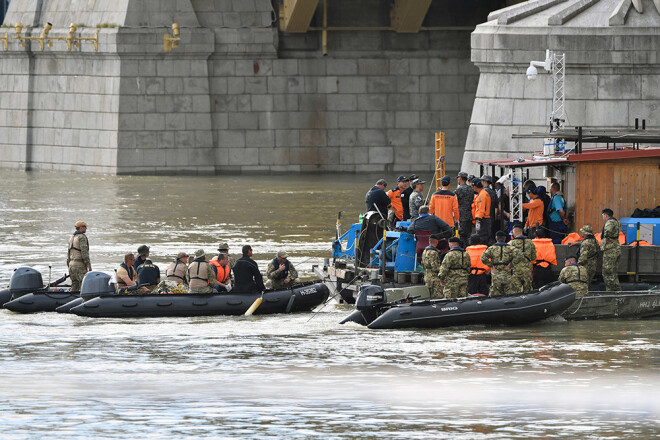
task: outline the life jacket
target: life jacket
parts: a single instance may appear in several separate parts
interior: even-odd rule
[[[283,280],[287,278],[288,277],[290,264],[288,260],[284,260],[285,268],[281,273],[274,277],[275,280]],[[273,265],[276,271],[280,264],[277,259],[277,258],[274,258],[272,262]]]
[[[225,283],[229,276],[231,270],[229,264],[222,266],[217,259],[210,260],[210,264],[216,268],[216,278],[219,283]]]
[[[618,223],[618,221],[616,218],[612,217],[610,217],[604,224],[602,229],[601,232],[600,236],[601,238],[604,234],[605,226],[609,221],[613,220]],[[620,228],[620,222],[619,224],[619,230]],[[614,237],[609,237],[612,238]],[[600,239],[599,242],[600,244]],[[624,243],[625,245],[625,242]]]
[[[452,192],[448,190],[439,190],[434,193],[431,199],[429,207],[429,213],[435,215],[441,219],[451,227],[453,227],[455,222],[459,219],[458,201],[456,195]]]
[[[80,247],[80,240],[83,233],[79,231],[75,231],[69,240],[68,247],[69,247],[68,251],[69,261],[82,261],[82,253]]]
[[[395,216],[400,220],[402,220],[403,212],[403,207],[401,199],[401,192],[399,188],[395,188],[387,192],[388,197],[390,198],[392,207],[396,209]],[[383,215],[387,215],[385,212]]]
[[[624,234],[620,232],[619,237],[619,244],[621,245],[625,245],[626,243],[626,238]],[[602,233],[596,233],[595,236],[596,240],[597,240],[599,245],[601,244],[602,238]]]
[[[463,267],[465,263],[465,258],[466,254],[465,249],[464,249],[460,247],[454,247],[456,248],[452,248],[446,253],[448,254],[453,251],[460,251],[461,253],[461,266],[455,267],[449,267],[450,270],[462,270],[469,274],[470,273],[470,269],[466,269]],[[470,261],[471,263],[471,258],[468,254],[469,259],[470,257]]]
[[[581,236],[577,233],[574,232],[569,234],[561,241],[561,244],[565,244],[564,245],[581,241]]]
[[[588,255],[585,257],[589,259],[593,259],[597,258],[598,254],[598,249],[596,245],[596,252],[592,255]],[[596,239],[594,235],[588,235],[581,241],[585,242],[587,240],[592,240],[596,241]],[[582,246],[579,247],[576,253],[576,257],[579,261],[581,254],[581,248]]]
[[[197,289],[202,289],[209,285],[213,281],[208,279],[208,269],[209,263],[204,259],[196,259],[188,266],[188,272],[190,276],[189,288],[192,290]]]
[[[490,273],[490,268],[481,261],[481,256],[486,249],[487,249],[487,245],[471,245],[466,248],[466,251],[470,257],[471,261],[471,269],[470,273],[474,275],[486,274]]]
[[[120,266],[121,268],[125,269],[128,275],[129,279],[134,281],[136,273],[132,266],[128,267],[125,263],[121,263]],[[121,277],[117,276],[117,286],[118,288],[122,287],[126,287],[129,286],[125,283]]]
[[[555,247],[551,238],[536,238],[532,240],[536,247],[537,254],[537,258],[532,262],[536,266],[546,268],[552,265],[556,265],[557,263]]]
[[[144,262],[140,267],[138,271],[138,284],[146,284],[152,286],[158,284],[158,279],[160,276],[159,270],[154,264]]]
[[[643,240],[640,240],[639,242],[639,246],[654,246],[649,243]],[[629,246],[637,246],[638,241],[634,241],[634,242],[629,243]]]
[[[493,246],[499,246],[500,248],[500,252],[499,261],[495,262],[494,260],[492,263],[493,266],[506,266],[512,263],[513,259],[513,256],[512,259],[508,262],[504,262],[503,259],[503,251],[504,247],[510,246],[506,243],[501,242],[497,242],[493,244],[495,245]]]
[[[577,279],[569,280],[566,281],[567,285],[568,284],[575,282],[586,284],[589,284],[589,282],[581,279],[581,269],[580,265],[576,264],[572,264],[568,266],[576,266],[577,268]]]
[[[166,276],[169,281],[176,282],[180,284],[185,284],[186,282],[185,278],[186,264],[177,258],[176,260],[169,265],[166,270]]]

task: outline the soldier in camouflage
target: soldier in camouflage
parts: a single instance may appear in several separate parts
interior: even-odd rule
[[[444,298],[443,287],[438,275],[440,270],[440,267],[444,258],[445,254],[438,249],[441,236],[434,234],[429,237],[429,246],[425,248],[422,254],[422,265],[425,271],[424,274],[425,283],[429,291],[430,298]]]
[[[602,274],[606,287],[606,291],[619,291],[621,290],[618,278],[618,270],[621,253],[619,241],[619,235],[621,231],[621,226],[617,219],[613,217],[613,211],[608,208],[602,210],[602,217],[605,222],[601,234],[601,250],[603,251]]]
[[[586,268],[588,275],[588,283],[592,284],[597,268],[597,264],[599,249],[597,240],[593,233],[592,227],[589,225],[584,225],[579,231],[578,233],[582,239],[580,243],[580,247],[577,253],[577,263],[581,266]]]
[[[457,237],[452,237],[448,240],[450,248],[441,264],[438,276],[444,288],[444,294],[445,298],[454,298],[467,296],[468,277],[471,266],[471,261],[470,257],[460,245],[460,239]]]
[[[70,238],[68,244],[67,265],[69,269],[69,274],[72,282],[71,291],[80,291],[82,281],[87,272],[92,270],[91,263],[89,257],[89,245],[85,233],[87,229],[87,224],[82,221],[78,221],[75,225],[76,230]]]
[[[577,296],[584,296],[588,294],[588,273],[586,268],[578,264],[576,258],[573,256],[566,257],[565,266],[561,271],[558,280],[563,283],[568,284],[575,290]]]
[[[460,172],[457,177],[458,185],[455,191],[455,194],[458,200],[459,212],[459,233],[464,243],[467,243],[471,234],[473,225],[472,224],[472,206],[474,199],[474,191],[471,186],[467,185],[468,174],[464,172]]]
[[[512,229],[512,234],[514,238],[508,244],[518,249],[524,258],[514,261],[513,270],[515,290],[519,292],[527,292],[533,290],[531,277],[532,271],[532,266],[531,262],[535,260],[537,256],[536,247],[532,240],[523,235],[523,226],[517,222]]]
[[[269,285],[266,287],[270,287],[275,290],[287,288],[291,288],[298,277],[298,273],[292,263],[288,259],[288,255],[285,251],[281,250],[277,252],[275,257],[269,264],[266,271],[266,275]]]
[[[512,293],[512,288],[511,284],[513,278],[511,269],[514,261],[524,258],[521,253],[517,248],[510,246],[505,242],[506,238],[506,234],[502,231],[496,232],[496,243],[485,250],[481,257],[481,261],[486,265],[491,267],[491,283],[490,296],[495,296]]]

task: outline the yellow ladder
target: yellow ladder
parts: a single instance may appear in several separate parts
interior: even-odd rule
[[[435,185],[436,191],[440,189],[441,185],[441,180],[445,173],[445,132],[436,132],[435,135]]]

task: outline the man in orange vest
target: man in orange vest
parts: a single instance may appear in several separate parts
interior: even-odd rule
[[[213,268],[216,273],[216,277],[215,288],[218,292],[227,292],[231,291],[232,287],[231,278],[231,268],[229,258],[227,254],[223,253],[219,253],[217,257],[213,258],[210,262]]]
[[[403,204],[401,199],[401,195],[402,191],[406,189],[408,185],[408,179],[402,175],[397,178],[397,187],[387,192],[387,194],[391,201],[391,205],[394,210],[394,215],[400,222],[403,218]]]
[[[480,237],[482,244],[488,244],[490,236],[491,228],[490,208],[491,198],[489,194],[484,190],[480,179],[475,177],[472,182],[472,186],[476,193],[478,193],[475,202],[475,212],[476,226],[475,224],[476,232]]]
[[[537,289],[556,280],[550,266],[557,265],[555,246],[550,238],[543,238],[543,230],[537,230],[537,238],[532,240],[536,248],[537,257],[533,262],[533,287]]]
[[[451,227],[458,226],[459,216],[458,201],[456,195],[448,189],[451,182],[450,176],[445,175],[441,180],[441,189],[435,192],[432,196],[429,207],[430,211],[430,214],[437,216]]]
[[[543,224],[544,204],[543,202],[536,193],[534,189],[530,188],[526,191],[531,201],[522,204],[523,209],[529,211],[526,223],[526,226],[528,230],[528,236],[532,238],[537,237],[537,232]]]
[[[471,269],[468,278],[468,295],[477,294],[488,295],[490,280],[489,281],[490,268],[481,261],[481,256],[488,246],[482,244],[478,234],[471,235],[469,240],[470,244],[466,249],[466,251],[469,255],[471,260]]]

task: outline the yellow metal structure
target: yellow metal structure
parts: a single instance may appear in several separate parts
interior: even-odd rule
[[[307,32],[312,18],[317,8],[319,0],[284,0],[283,4],[280,5],[280,29],[285,32],[298,33],[302,33]]]
[[[4,43],[4,50],[7,51],[8,49],[8,32],[7,34],[6,32],[4,37],[0,37],[0,41]]]
[[[391,8],[390,13],[392,28],[398,33],[415,33],[419,31],[430,6],[432,0],[395,0]]]
[[[177,43],[180,39],[180,29],[178,23],[173,23],[171,27],[172,29],[172,35],[166,34],[163,37],[164,51],[169,53],[174,49],[178,49],[179,47]]]
[[[441,180],[445,173],[445,132],[439,132],[435,134],[435,186],[436,190],[439,190],[441,186]]]
[[[47,23],[39,37],[22,37],[23,24],[19,22],[15,26],[16,35],[14,39],[19,40],[22,47],[26,47],[26,40],[34,40],[39,41],[41,50],[44,51],[44,41],[46,41],[48,47],[53,47],[53,40],[63,40],[67,42],[67,49],[70,51],[72,47],[80,47],[80,41],[93,41],[95,51],[98,51],[98,30],[94,37],[74,37],[77,27],[75,24],[71,23],[67,37],[49,37],[48,35],[52,27],[52,23]]]

